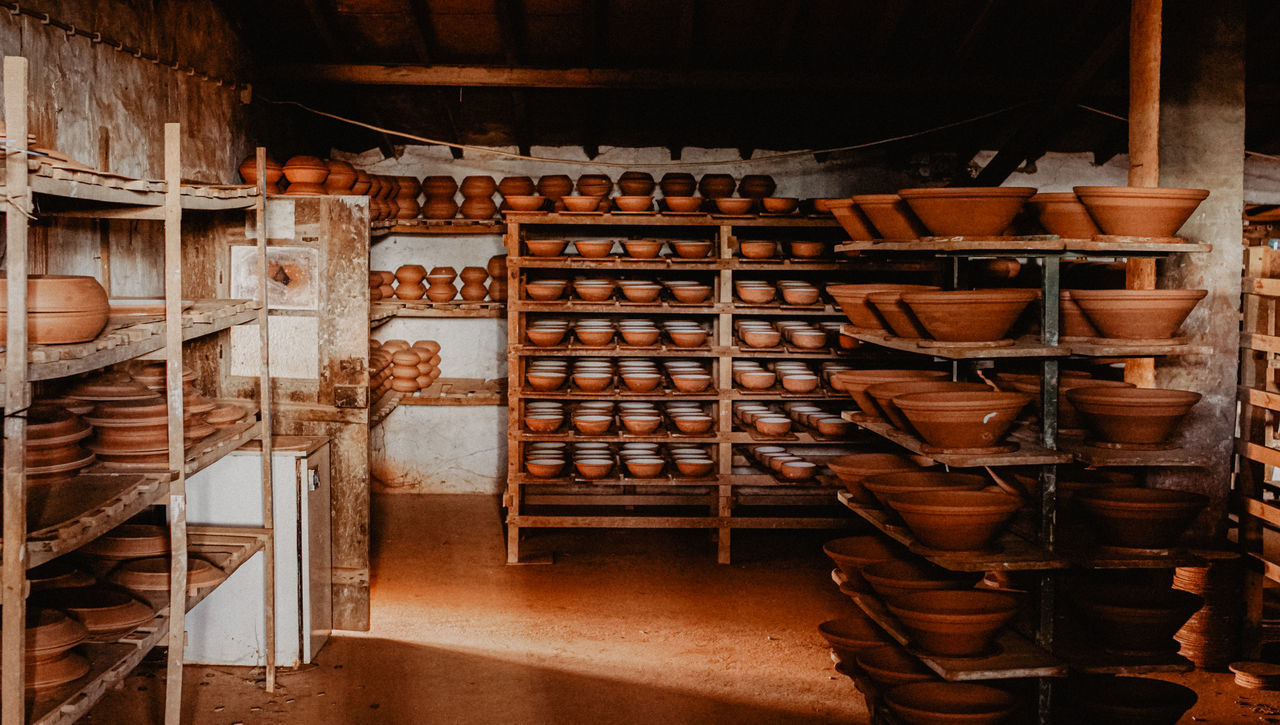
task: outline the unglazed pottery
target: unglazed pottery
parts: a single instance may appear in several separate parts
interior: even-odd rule
[[[927,333],[908,306],[902,300],[903,289],[894,289],[885,291],[873,292],[867,295],[866,299],[893,334],[898,337],[913,339],[926,337]],[[922,290],[929,287],[922,286]]]
[[[885,324],[866,300],[871,293],[894,290],[903,291],[937,289],[931,285],[915,285],[884,283],[872,283],[870,284],[849,284],[827,285],[824,290],[839,306],[849,320],[854,326],[870,330],[884,330]]]
[[[104,289],[93,277],[60,275],[29,275],[27,280],[28,340],[30,344],[65,344],[92,340],[102,331],[108,320],[110,304]],[[6,324],[7,278],[0,275],[0,326]]]
[[[736,183],[731,175],[725,174],[704,174],[698,182],[698,189],[701,196],[706,199],[713,199],[731,196],[736,188]]]
[[[1174,546],[1182,533],[1208,504],[1208,496],[1190,492],[1162,489],[1122,487],[1096,489],[1078,492],[1075,496],[1076,501],[1094,523],[1101,543],[1112,546],[1134,549],[1165,549]]]
[[[680,172],[669,172],[664,174],[659,183],[662,193],[664,197],[691,197],[697,185],[692,174]]]
[[[266,176],[265,181],[266,193],[270,195],[276,195],[280,194],[279,180],[283,177],[284,169],[280,163],[268,157],[265,161]],[[239,167],[240,174],[246,183],[256,185],[259,180],[257,176],[256,155],[251,155],[242,162]]]
[[[149,605],[120,590],[97,586],[98,587],[66,588],[47,591],[33,598],[33,604],[66,612],[83,624],[88,632],[90,641],[108,642],[113,641],[155,618],[155,612]]]
[[[1063,193],[1037,193],[1026,202],[1036,213],[1042,226],[1050,233],[1066,239],[1090,239],[1101,232],[1089,214],[1084,204],[1079,200],[1073,191]]]
[[[290,184],[285,191],[286,195],[326,195],[323,185],[329,172],[327,164],[321,159],[317,157],[304,155],[291,157],[284,165],[283,171]]]
[[[1073,598],[1077,607],[1104,649],[1123,654],[1166,654],[1177,651],[1178,645],[1172,638],[1185,622],[1203,606],[1205,600],[1194,594],[1181,590],[1129,585],[1081,589],[1073,593]]]
[[[988,548],[1021,506],[1021,500],[1005,494],[980,491],[932,491],[895,494],[888,498],[888,503],[902,518],[924,546],[945,551],[980,551]]]
[[[349,194],[357,179],[357,174],[355,168],[347,162],[338,160],[329,160],[326,162],[328,169],[328,174],[324,183],[324,189],[327,194],[336,195]]]
[[[886,602],[886,606],[901,622],[919,648],[933,655],[959,657],[970,657],[990,652],[997,635],[1016,613],[1020,605],[1019,598],[1010,594],[984,590],[969,589],[921,591],[898,596]]]
[[[1167,442],[1184,417],[1201,398],[1200,394],[1190,391],[1140,388],[1120,389],[1109,387],[1079,387],[1066,391],[1068,399],[1082,415],[1089,428],[1103,441],[1112,444],[1146,446],[1161,445]]]
[[[931,337],[945,342],[991,342],[1005,338],[1024,309],[1038,297],[1038,291],[1030,289],[988,289],[982,290],[938,291],[902,291],[902,300]]]
[[[1210,192],[1202,189],[1119,187],[1081,186],[1073,189],[1103,233],[1109,235],[1147,237],[1173,237]]]
[[[938,680],[938,676],[931,670],[900,646],[891,643],[885,646],[869,648],[856,653],[855,658],[856,665],[865,672],[875,684],[887,689],[915,682],[928,682]]]
[[[861,569],[862,576],[876,593],[886,601],[900,595],[917,591],[959,589],[969,588],[973,585],[977,577],[949,571],[921,561],[905,560],[887,560],[868,565]]]
[[[1176,725],[1187,710],[1194,706],[1198,698],[1195,691],[1182,685],[1157,679],[1132,677],[1074,677],[1065,681],[1062,697],[1055,701],[1055,710],[1062,712],[1062,723],[1088,723],[1092,725]]]
[[[826,465],[844,485],[852,500],[863,505],[871,505],[876,503],[876,499],[862,486],[862,482],[867,476],[895,471],[910,471],[919,470],[919,466],[910,460],[900,455],[888,453],[857,453],[839,456],[827,460]]]
[[[917,380],[875,384],[866,388],[865,394],[871,398],[882,417],[888,419],[893,425],[906,432],[913,433],[914,429],[907,418],[902,414],[893,400],[896,396],[920,393],[953,392],[979,392],[991,390],[986,384],[976,383],[954,382],[942,380]]]
[[[992,686],[962,682],[923,682],[906,684],[888,691],[884,696],[889,708],[904,725],[995,725],[1007,721],[1018,705],[1015,697],[1002,689]]]
[[[852,198],[828,199],[825,207],[833,215],[853,241],[863,241],[872,239],[876,236],[867,219],[854,202]]]
[[[923,440],[931,446],[941,449],[967,449],[996,446],[1011,426],[1018,414],[1031,400],[1031,396],[1021,393],[985,392],[936,392],[907,394],[895,397],[893,401]]]
[[[908,204],[896,194],[853,195],[852,200],[874,228],[874,236],[889,241],[904,241],[913,240],[926,235],[928,231],[911,210]]]
[[[851,613],[847,616],[822,622],[817,629],[842,661],[850,661],[859,653],[870,649],[887,645],[890,641],[881,629],[871,619],[860,613]]]
[[[940,380],[948,377],[947,371],[904,369],[868,369],[842,371],[835,373],[832,377],[833,384],[848,393],[858,405],[862,412],[869,416],[879,418],[881,414],[873,399],[865,391],[869,386],[880,383],[915,381],[924,380]]]
[[[861,568],[872,563],[899,558],[902,554],[901,548],[879,536],[855,536],[831,540],[822,547],[824,552],[848,579],[848,586],[855,591],[871,591],[860,573]]]
[[[1121,290],[1070,290],[1071,299],[1079,306],[1093,326],[1104,336],[1109,338],[1151,340],[1172,338],[1197,303],[1207,295],[1207,290],[1187,290],[1181,289],[1149,290],[1125,289]]]
[[[1037,192],[1034,188],[1022,187],[951,187],[903,189],[898,192],[929,231],[935,236],[1001,236],[1010,225],[1026,201]]]
[[[887,504],[890,498],[898,494],[920,492],[971,491],[981,490],[991,484],[989,480],[981,474],[937,471],[907,471],[903,470],[878,473],[864,477],[860,484],[880,503]]]

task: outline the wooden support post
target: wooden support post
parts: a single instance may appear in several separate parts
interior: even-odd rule
[[[0,617],[0,669],[5,675],[0,686],[0,719],[4,725],[23,725],[26,721],[24,707],[26,500],[24,474],[25,412],[29,404],[29,385],[27,381],[27,310],[28,216],[31,210],[27,173],[27,59],[7,56],[4,60],[4,111],[8,132],[5,175],[7,202],[5,213],[6,226],[7,310],[5,363],[3,503],[2,610]]]
[[[1129,162],[1128,185],[1138,187],[1159,187],[1159,134],[1162,19],[1162,0],[1131,0],[1130,41],[1130,61]],[[1132,289],[1154,289],[1156,282],[1156,264],[1154,259],[1132,258],[1126,262],[1126,287]],[[1154,358],[1128,359],[1125,366],[1125,380],[1141,387],[1154,387]]]
[[[733,428],[732,403],[729,399],[733,384],[732,369],[733,357],[726,353],[719,358],[719,414],[717,424],[721,441],[717,446],[718,502],[716,515],[725,523],[733,515],[733,488],[732,445],[729,441]],[[724,523],[718,528],[717,546],[717,561],[721,564],[731,564],[731,527]],[[733,315],[724,311],[717,316],[719,329],[716,344],[726,349],[733,344]],[[717,236],[715,257],[722,260],[731,258],[732,226],[719,226]],[[716,299],[722,303],[733,299],[733,272],[729,269],[722,269],[719,273],[719,288]]]
[[[507,509],[507,564],[520,564],[520,528],[518,522],[522,507],[522,493],[518,478],[523,470],[522,461],[524,450],[517,435],[523,414],[520,393],[523,383],[523,370],[519,355],[510,352],[514,346],[523,342],[521,335],[525,325],[525,314],[518,298],[522,289],[520,281],[521,269],[520,260],[522,256],[520,225],[516,222],[508,222],[505,240],[508,257],[507,271],[508,291],[508,308],[507,312],[508,330],[508,471],[506,492],[504,497]]]
[[[264,622],[266,646],[265,659],[265,688],[267,693],[274,693],[276,644],[275,629],[274,516],[273,495],[273,419],[271,407],[271,381],[269,361],[269,317],[267,244],[266,203],[266,152],[264,147],[256,147],[256,161],[259,194],[255,206],[255,216],[260,307],[258,316],[260,351],[260,416],[262,431],[263,527],[268,533],[264,548]]]
[[[175,477],[170,486],[168,514],[170,530],[171,572],[169,598],[169,632],[165,711],[165,725],[181,725],[181,717],[188,555],[187,548],[185,472],[182,327],[181,182],[181,125],[166,122],[164,140],[164,168],[165,190],[164,215],[164,260],[166,387],[168,410],[168,460]]]

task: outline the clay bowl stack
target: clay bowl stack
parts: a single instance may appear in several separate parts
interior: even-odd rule
[[[761,280],[736,280],[734,284],[735,294],[740,302],[751,305],[768,305],[774,302],[777,296],[777,289],[773,283]]]
[[[947,237],[1002,237],[1027,200],[1037,192],[1033,187],[953,187],[949,188],[919,188],[899,190],[898,194],[933,235]]]
[[[1018,701],[1013,695],[998,687],[962,682],[916,682],[889,689],[884,696],[889,709],[904,725],[941,725],[951,723],[970,725],[994,725],[1008,721],[1018,707]]]
[[[32,603],[37,606],[62,611],[72,616],[86,628],[89,642],[113,642],[142,625],[155,619],[155,612],[151,606],[125,591],[101,586],[53,589],[33,596]]]
[[[1082,186],[1073,188],[1075,193],[1104,235],[1164,238],[1173,237],[1204,199],[1209,195],[1209,191],[1200,189],[1119,187]]]
[[[268,157],[265,161],[265,169],[266,173],[265,180],[266,194],[271,195],[278,195],[282,192],[278,181],[283,177],[284,169],[280,163]],[[252,185],[258,184],[256,156],[251,155],[240,164],[239,171],[245,182]]]
[[[991,653],[996,639],[1003,629],[1016,615],[1021,603],[1018,597],[1009,593],[974,589],[928,590],[900,595],[889,600],[885,605],[902,624],[918,648],[932,655],[948,657],[973,657]]]
[[[58,275],[29,275],[27,282],[27,294],[28,342],[34,345],[79,343],[94,339],[106,326],[109,315],[109,301],[104,289],[93,277]],[[0,274],[0,326],[6,325],[7,279]]]
[[[493,217],[497,211],[497,206],[494,202],[492,197],[497,188],[497,184],[491,176],[484,175],[466,176],[460,185],[460,190],[464,200],[460,207],[461,216],[468,219],[488,219]]]
[[[875,233],[867,218],[854,202],[852,198],[829,199],[825,206],[840,224],[852,241],[866,241],[875,238]]]
[[[1204,603],[1201,597],[1176,589],[1157,589],[1145,586],[1130,585],[1082,588],[1073,594],[1077,610],[1101,646],[1108,651],[1128,655],[1166,655],[1176,653],[1180,647],[1173,637],[1183,625]]]
[[[901,299],[927,334],[938,341],[956,344],[975,344],[979,346],[996,346],[1013,344],[1007,337],[1018,318],[1030,303],[1038,298],[1040,292],[1029,289],[977,289],[948,291],[909,290],[902,292]]]
[[[214,432],[206,417],[219,406],[202,396],[195,388],[196,372],[189,368],[184,368],[182,372],[183,407],[185,416],[190,420],[186,433],[188,441],[204,437]],[[152,362],[135,366],[129,371],[135,381],[162,395],[167,392],[167,376],[165,362]]]
[[[868,648],[860,651],[855,655],[855,664],[879,687],[888,690],[918,682],[933,682],[938,680],[938,676],[929,669],[917,658],[898,645],[891,643],[885,646]]]
[[[840,307],[853,326],[866,330],[877,331],[886,329],[885,321],[868,302],[868,295],[879,292],[937,289],[930,285],[892,284],[874,283],[876,284],[843,284],[826,286],[826,292]]]
[[[833,387],[849,394],[858,405],[864,415],[873,418],[882,418],[881,413],[874,401],[865,391],[874,384],[886,383],[931,380],[943,380],[949,376],[945,371],[905,369],[867,369],[841,371],[833,374],[831,378]]]
[[[1063,193],[1037,193],[1026,202],[1036,213],[1041,224],[1046,231],[1065,239],[1091,239],[1101,233],[1087,209],[1074,192]]]
[[[1083,418],[1067,394],[1070,390],[1082,387],[1105,388],[1133,388],[1133,384],[1120,381],[1101,380],[1081,375],[1064,375],[1059,378],[1059,403],[1058,422],[1059,430],[1063,432],[1079,431],[1085,427]],[[1011,376],[1002,374],[999,379],[1001,388],[1031,395],[1037,414],[1041,414],[1041,383],[1039,375]]]
[[[369,356],[370,400],[377,400],[390,389],[391,369],[392,364],[391,353],[384,351],[378,346],[371,345]]]
[[[853,195],[852,200],[874,228],[874,237],[888,241],[910,241],[926,235],[928,231],[908,205],[898,194]]]
[[[922,393],[957,392],[977,393],[991,390],[987,385],[980,383],[953,382],[942,380],[925,380],[874,384],[866,388],[865,393],[873,402],[881,417],[885,418],[897,428],[907,433],[916,434],[915,429],[893,401],[897,396]]]
[[[820,624],[818,628],[821,635],[829,644],[839,661],[852,663],[857,655],[870,649],[887,646],[891,642],[879,627],[869,618],[859,612],[854,612],[840,618],[826,621]]]
[[[864,505],[873,505],[877,502],[873,495],[861,484],[867,477],[882,473],[920,471],[920,466],[913,461],[901,455],[889,453],[855,453],[836,457],[826,460],[827,467],[841,482],[849,493],[852,501]]]
[[[878,535],[845,537],[827,542],[823,548],[824,553],[832,560],[846,579],[846,587],[852,591],[869,593],[873,591],[861,574],[862,568],[881,561],[902,559],[906,555],[902,548]]]
[[[29,690],[41,691],[74,681],[88,673],[90,665],[87,659],[72,650],[89,638],[89,632],[81,623],[66,613],[53,609],[44,609],[33,606],[27,609],[26,618],[24,667],[25,671],[25,687]]]
[[[705,305],[712,297],[713,289],[710,284],[689,280],[665,280],[661,283],[667,290],[676,305]]]
[[[1182,421],[1202,396],[1196,392],[1168,389],[1126,388],[1086,386],[1069,389],[1066,394],[1071,403],[1080,413],[1089,429],[1095,437],[1089,440],[1091,444],[1111,448],[1147,450],[1160,450],[1172,447],[1171,438]]]
[[[1068,290],[1063,292],[1080,309],[1101,338],[1121,340],[1131,343],[1168,343],[1175,339],[1177,331],[1199,301],[1207,295],[1207,290],[1142,290]]]
[[[440,363],[441,359],[439,354],[441,347],[439,343],[433,340],[418,340],[411,345],[410,350],[418,355],[418,361],[416,365],[418,373],[416,381],[420,390],[424,390],[431,386],[441,375]]]
[[[889,560],[875,563],[862,568],[860,573],[877,595],[885,602],[898,596],[919,591],[970,589],[976,582],[979,576],[948,571],[919,560]]]
[[[891,333],[898,337],[916,339],[930,336],[911,310],[902,300],[903,288],[873,292],[866,296],[866,300]],[[929,291],[941,289],[933,286],[921,286],[915,291]]]
[[[81,442],[93,432],[92,427],[77,416],[61,407],[36,404],[28,412],[27,434],[25,454],[25,471],[28,484],[41,483],[52,483],[68,479],[95,460],[94,454],[83,447]]]
[[[979,491],[989,486],[991,481],[980,474],[936,471],[917,471],[898,470],[868,475],[861,480],[862,486],[876,502],[883,506],[889,506],[893,497],[900,494],[915,493],[943,493],[959,491]]]

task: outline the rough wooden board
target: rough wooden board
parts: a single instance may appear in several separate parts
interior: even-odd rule
[[[918,354],[953,359],[1039,358],[1046,357],[1062,357],[1072,353],[1069,348],[1062,345],[1052,346],[1043,344],[1036,338],[1023,338],[1006,347],[978,348],[960,345],[951,347],[942,342],[931,341],[925,344],[918,340],[871,332],[846,324],[841,327],[841,334],[854,338],[860,341],[896,350]]]
[[[1044,465],[1071,462],[1070,453],[1054,451],[1044,448],[1029,440],[1019,440],[1019,450],[1008,453],[969,455],[971,454],[923,453],[923,443],[917,438],[902,432],[886,421],[870,418],[854,411],[843,411],[842,418],[885,438],[914,453],[925,455],[943,464],[960,468]]]
[[[610,214],[581,216],[553,213],[537,214],[506,212],[506,220],[528,226],[618,226],[630,228],[657,227],[715,227],[726,226],[738,228],[748,227],[801,228],[840,228],[833,218],[816,219],[807,217],[755,217],[715,218],[708,216],[677,216],[659,215],[639,216]]]

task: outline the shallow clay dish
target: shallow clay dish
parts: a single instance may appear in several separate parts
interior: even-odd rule
[[[852,200],[866,217],[874,228],[876,237],[886,240],[899,241],[913,240],[926,235],[928,231],[911,210],[908,204],[897,194],[870,194],[866,195],[853,195]]]
[[[1208,504],[1206,495],[1176,490],[1129,487],[1108,487],[1076,492],[1074,499],[1094,523],[1100,542],[1106,545],[1132,549],[1165,549],[1175,546],[1181,534]]]
[[[1062,193],[1037,193],[1026,202],[1036,213],[1042,226],[1050,233],[1065,239],[1090,239],[1097,235],[1100,231],[1084,205],[1072,191]]]
[[[1061,376],[1059,380],[1059,400],[1058,423],[1060,429],[1079,429],[1084,427],[1083,419],[1079,412],[1066,394],[1069,390],[1080,387],[1096,387],[1129,388],[1136,387],[1132,384],[1121,381],[1098,380],[1085,377]],[[1006,383],[1002,376],[1001,387],[1032,395],[1034,405],[1039,413],[1041,404],[1039,376],[1028,376],[1028,378],[1013,379]]]
[[[1033,187],[949,187],[903,189],[898,192],[932,234],[939,236],[955,236],[990,237],[1002,235],[1028,199],[1037,192]]]
[[[888,497],[888,503],[903,519],[921,544],[929,548],[947,551],[982,551],[988,548],[1022,505],[1021,500],[1005,494],[980,491],[929,491],[897,494]]]
[[[896,396],[893,401],[914,429],[927,444],[938,449],[965,449],[988,448],[998,445],[1021,411],[1031,400],[1031,396],[1021,393],[985,392],[938,392],[934,393],[918,393]]]
[[[607,256],[611,252],[614,245],[613,240],[576,240],[573,244],[578,255],[585,258],[599,258]]]
[[[155,617],[155,612],[151,607],[121,590],[103,587],[85,587],[50,590],[39,595],[35,600],[39,605],[67,612],[81,622],[88,631],[90,641],[113,641]]]
[[[922,682],[902,685],[886,692],[884,696],[890,710],[906,725],[994,725],[1006,721],[1016,708],[1017,702],[1014,696],[997,687],[963,682]]]
[[[553,257],[562,255],[568,243],[566,240],[528,239],[525,242],[527,248],[532,256],[541,257]]]
[[[1205,603],[1200,596],[1177,589],[1159,589],[1147,586],[1129,585],[1082,589],[1074,593],[1073,597],[1079,610],[1104,649],[1122,654],[1159,654],[1176,652],[1179,646],[1173,636]]]
[[[27,577],[32,593],[62,588],[84,587],[94,584],[96,580],[90,575],[77,568],[67,558],[63,557],[50,561],[28,570]]]
[[[664,196],[664,201],[668,211],[675,213],[685,214],[698,212],[702,205],[702,198],[694,196]]]
[[[1196,392],[1168,389],[1093,387],[1085,386],[1066,391],[1067,397],[1102,441],[1118,446],[1162,446],[1168,441],[1182,420],[1202,396]]]
[[[170,562],[167,556],[127,560],[120,565],[107,577],[110,582],[136,592],[149,592],[168,591],[170,579]],[[187,584],[188,592],[215,585],[227,577],[224,572],[209,562],[195,557],[189,557],[188,562]]]
[[[929,335],[941,341],[954,342],[989,342],[1004,339],[1025,308],[1038,297],[1038,291],[1029,289],[987,289],[983,290],[938,291],[903,291],[902,299]]]
[[[986,590],[968,589],[921,591],[903,595],[889,600],[886,605],[905,627],[917,645],[926,652],[940,656],[971,657],[990,652],[995,639],[1003,627],[1013,618],[1020,606],[1019,598],[1011,594]]]
[[[601,204],[601,197],[595,196],[563,196],[559,200],[564,206],[566,210],[577,213],[592,212],[597,210]]]
[[[1120,187],[1080,186],[1073,189],[1103,233],[1108,235],[1150,237],[1173,237],[1205,198],[1209,195],[1209,191],[1200,189]]]
[[[1070,298],[1084,313],[1090,322],[1103,336],[1110,338],[1152,340],[1172,338],[1197,303],[1207,295],[1207,290],[1125,290],[1070,290]]]
[[[842,660],[852,660],[855,655],[866,650],[887,645],[890,641],[880,628],[865,615],[858,613],[822,622],[818,628],[820,633]]]
[[[869,592],[870,588],[860,574],[861,568],[875,562],[900,558],[902,550],[878,535],[861,536],[845,537],[827,542],[823,547],[824,552],[848,579],[847,585],[855,591]]]

